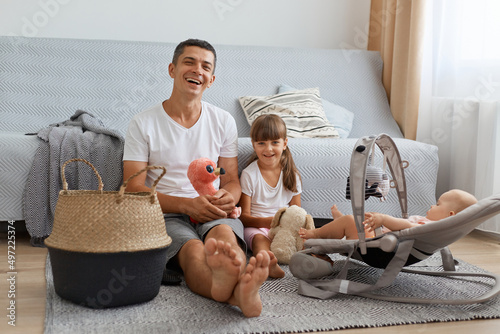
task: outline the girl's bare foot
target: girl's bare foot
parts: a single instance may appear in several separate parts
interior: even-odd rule
[[[336,205],[334,205],[331,207],[331,211],[333,219],[337,219],[343,216],[342,212],[339,211]]]
[[[254,257],[250,258],[249,262],[246,267],[244,274],[240,278],[234,290],[234,293],[227,302],[233,305],[238,306],[246,317],[254,317],[259,316],[262,311],[262,304],[259,292],[260,287],[269,275],[269,269],[270,259],[269,255],[266,251],[262,250]]]
[[[270,258],[269,271],[269,277],[274,278],[281,278],[285,276],[285,273],[281,267],[279,266],[278,261],[275,255],[271,251],[267,251]]]
[[[211,294],[213,299],[217,301],[224,302],[230,298],[237,283],[240,277],[242,261],[237,256],[237,252],[233,249],[230,244],[222,241],[218,241],[210,237],[205,243],[205,251],[207,263],[212,272],[212,279]]]

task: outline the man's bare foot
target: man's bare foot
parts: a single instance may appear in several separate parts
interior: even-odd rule
[[[231,246],[230,244],[222,241],[218,241],[212,238],[208,238],[205,243],[205,251],[207,263],[212,272],[212,278],[211,295],[214,300],[222,302],[226,302],[230,298],[237,283],[240,277],[242,261],[238,258],[237,253]]]
[[[278,261],[275,255],[271,251],[267,251],[270,258],[269,271],[269,277],[276,278],[281,278],[285,276],[285,273],[282,268],[278,265]]]
[[[240,278],[234,290],[234,293],[227,302],[238,307],[239,307],[246,317],[258,317],[262,311],[262,304],[259,292],[259,290],[264,281],[269,277],[269,269],[270,259],[269,255],[266,251],[262,250],[255,257],[251,257],[247,265],[244,273]]]
[[[333,219],[337,219],[343,216],[342,212],[339,211],[336,205],[334,205],[331,207],[331,211]]]
[[[301,227],[298,232],[300,237],[305,240],[313,238],[314,240],[315,236],[315,230],[308,230],[304,228]]]

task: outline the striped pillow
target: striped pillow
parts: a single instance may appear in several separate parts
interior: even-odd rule
[[[246,96],[238,98],[250,126],[258,116],[265,114],[277,114],[283,119],[287,127],[287,135],[292,138],[305,137],[330,137],[337,138],[340,136],[334,126],[329,123],[324,112],[318,88],[312,88],[308,89],[292,91],[269,96]]]

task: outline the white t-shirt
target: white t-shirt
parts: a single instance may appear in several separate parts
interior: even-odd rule
[[[251,203],[251,216],[258,217],[273,217],[280,208],[287,207],[293,196],[300,194],[302,190],[299,176],[297,174],[297,192],[295,193],[284,187],[283,180],[283,172],[281,172],[278,183],[275,187],[271,187],[264,179],[261,173],[256,160],[255,160],[242,171],[240,178],[241,188],[243,193],[252,198]]]
[[[202,102],[202,109],[200,117],[196,123],[189,129],[182,126],[173,120],[164,110],[161,103],[136,115],[131,121],[126,135],[123,160],[148,162],[148,165],[160,165],[165,167],[167,171],[166,175],[162,178],[157,186],[157,191],[172,196],[193,198],[199,196],[187,177],[188,166],[193,160],[203,157],[209,158],[216,163],[220,157],[229,158],[238,156],[238,137],[235,119],[227,112],[206,102]],[[156,178],[161,174],[161,170],[150,170],[147,176],[146,185],[151,186]],[[217,190],[220,183],[218,178],[213,184]]]

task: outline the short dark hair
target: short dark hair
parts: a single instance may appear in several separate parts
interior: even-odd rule
[[[172,61],[173,64],[177,64],[178,59],[183,52],[184,52],[184,48],[188,46],[196,46],[202,48],[211,52],[214,56],[213,73],[215,72],[216,63],[217,59],[216,52],[213,46],[208,42],[204,40],[196,39],[188,39],[178,44],[175,49]]]

